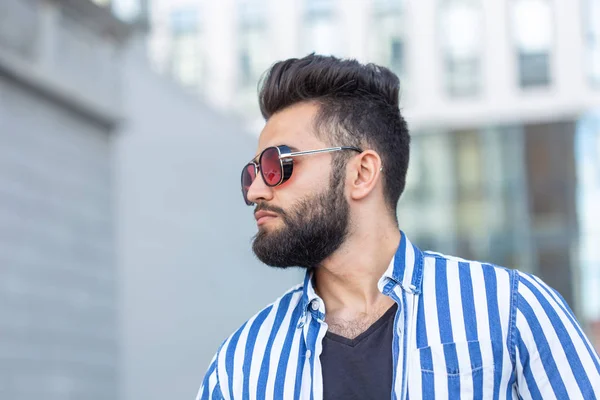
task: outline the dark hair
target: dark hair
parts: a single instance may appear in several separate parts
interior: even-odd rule
[[[395,217],[395,212],[399,198],[404,189],[409,159],[409,148],[410,138],[407,125],[399,110],[399,93],[400,85],[398,77],[387,68],[373,64],[362,64],[355,60],[311,54],[301,59],[294,58],[275,63],[267,72],[260,84],[259,100],[261,112],[265,119],[269,119],[273,114],[295,104],[303,102],[316,102],[320,106],[315,121],[315,130],[322,139],[333,146],[353,146],[375,150],[381,157],[384,170],[383,179],[386,202]],[[334,167],[342,167],[351,154],[347,152],[339,152],[334,155]]]

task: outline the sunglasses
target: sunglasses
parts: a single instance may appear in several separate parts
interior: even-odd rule
[[[350,150],[362,153],[362,149],[351,146],[342,146],[315,150],[292,152],[288,146],[281,145],[266,148],[261,152],[259,156],[251,161],[243,168],[241,176],[241,183],[243,196],[247,205],[251,205],[254,203],[249,201],[247,195],[250,187],[260,171],[263,180],[267,186],[274,187],[283,184],[291,177],[293,169],[293,157],[346,150]],[[254,161],[258,158],[258,162]]]

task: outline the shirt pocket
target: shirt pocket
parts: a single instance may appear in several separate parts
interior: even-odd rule
[[[411,379],[409,383],[409,391],[418,396],[409,397],[426,399],[441,398],[460,399],[464,398],[473,399],[481,399],[488,398],[492,395],[494,378],[494,364],[492,354],[485,347],[481,346],[479,341],[458,342],[432,345],[415,351],[412,360],[412,373],[419,374],[419,379]],[[487,348],[490,349],[489,342]]]

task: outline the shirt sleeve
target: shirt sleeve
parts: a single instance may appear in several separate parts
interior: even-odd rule
[[[535,276],[519,272],[519,283],[516,295],[515,332],[514,339],[518,391],[522,399],[552,399],[583,398],[587,399],[600,398],[600,358],[583,331],[571,310],[560,294]]]
[[[213,358],[205,375],[196,398],[196,400],[223,400],[224,398],[221,393],[219,381],[218,376],[217,366],[218,352]]]

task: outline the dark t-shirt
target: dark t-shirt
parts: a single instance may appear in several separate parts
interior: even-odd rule
[[[391,395],[393,374],[393,364],[392,347],[394,318],[397,308],[395,303],[383,316],[360,335],[354,339],[350,339],[331,333],[327,332],[323,342],[323,350],[320,357],[323,375],[324,399],[342,399],[346,400],[355,399],[365,400],[372,399],[389,399]]]

